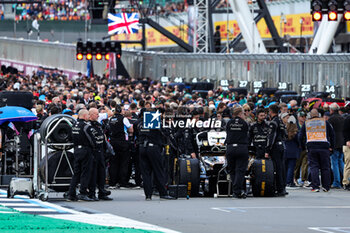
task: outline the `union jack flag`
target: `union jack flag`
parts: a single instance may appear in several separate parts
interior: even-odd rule
[[[138,13],[122,13],[114,14],[108,13],[108,33],[109,35],[120,34],[127,33],[125,34],[137,33],[139,28],[138,24],[139,22],[139,17]]]

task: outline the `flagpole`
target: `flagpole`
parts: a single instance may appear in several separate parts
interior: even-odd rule
[[[90,78],[94,77],[94,73],[93,64],[93,59],[91,59],[91,63],[90,74]]]
[[[142,41],[141,39],[142,50],[145,51],[146,49],[146,32],[145,27],[146,29],[145,24],[145,23],[146,22],[142,21]]]

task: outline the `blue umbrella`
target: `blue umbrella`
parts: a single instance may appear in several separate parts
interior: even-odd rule
[[[27,109],[22,107],[14,106],[6,106],[1,108],[0,109],[0,125],[7,121],[10,122],[28,122],[32,121],[37,120],[37,118],[34,113]]]

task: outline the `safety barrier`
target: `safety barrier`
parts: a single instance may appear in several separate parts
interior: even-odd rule
[[[86,62],[80,62],[75,59],[75,45],[71,44],[67,44],[26,40],[4,38],[0,38],[0,58],[6,59],[8,60],[24,62],[24,63],[32,65],[41,65],[46,67],[57,68],[67,71],[79,71],[86,72]],[[94,67],[98,73],[102,73],[105,65],[105,63],[100,63],[99,65],[96,61],[96,65],[94,62]]]
[[[350,96],[350,54],[344,54],[311,55],[305,54],[264,54],[259,55],[249,54],[185,54],[142,52],[129,52],[124,54],[123,58],[129,68],[133,67],[133,77],[154,77],[159,78],[163,76],[167,76],[172,78],[181,77],[186,78],[188,82],[195,78],[204,78],[214,80],[228,80],[229,83],[237,87],[241,81],[247,81],[253,83],[256,81],[261,82],[266,87],[278,87],[278,83],[284,83],[291,84],[292,89],[301,93],[302,84],[310,85],[311,91],[324,91],[333,87],[338,96]]]
[[[247,81],[253,83],[258,80],[267,87],[277,87],[279,82],[290,83],[295,91],[301,91],[300,84],[309,84],[314,91],[324,91],[326,87],[330,88],[334,86],[341,96],[350,96],[350,54],[342,54],[313,55],[305,54],[206,54],[176,53],[143,52],[143,51],[130,50],[128,51],[123,51],[122,60],[131,77],[139,78],[142,77],[150,77],[155,79],[159,79],[163,76],[167,76],[171,78],[182,77],[187,81],[191,81],[194,78],[204,78],[214,80],[226,80],[235,86],[239,85],[239,81]],[[48,67],[56,67],[67,71],[86,72],[86,62],[78,61],[75,58],[75,46],[71,44],[47,43],[35,41],[10,39],[0,38],[0,58],[3,59],[40,65]],[[94,62],[94,71],[98,74],[102,74],[106,66],[106,62],[100,61]]]

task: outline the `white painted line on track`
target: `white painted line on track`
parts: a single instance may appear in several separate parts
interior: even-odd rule
[[[30,197],[26,195],[16,195],[14,196],[15,200],[17,198],[26,199],[30,199]],[[3,194],[6,193],[5,191],[0,189],[0,193],[2,193],[2,195],[0,195],[0,199],[8,199],[7,197],[7,193],[6,195]],[[13,199],[12,197],[11,199]]]
[[[223,209],[219,208],[216,208],[215,207],[211,208],[211,209],[220,211],[230,213],[230,211],[228,210]]]
[[[28,203],[0,203],[1,205],[6,206],[10,208],[15,207],[22,207],[27,206],[25,207],[29,206],[27,207],[31,206],[34,207],[32,206],[37,206],[39,205]]]
[[[3,211],[0,211],[0,214],[18,214],[19,212]]]
[[[104,226],[130,228],[148,230],[160,231],[166,233],[179,233],[169,229],[154,225],[138,221],[123,217],[118,216],[111,214],[91,214],[81,213],[72,215],[68,214],[60,215],[44,215],[47,217],[52,217],[52,218],[68,220],[86,223]]]
[[[322,230],[316,227],[309,227],[308,229],[317,231],[327,233],[333,233],[335,232],[331,231]]]
[[[320,231],[318,232],[329,233],[350,233],[350,227],[308,227],[309,230]]]
[[[63,208],[57,205],[54,205],[48,202],[43,202],[37,199],[31,199],[27,196],[20,195],[16,195],[15,197],[11,199],[5,198],[0,199],[0,204],[2,205],[6,205],[12,206],[12,203],[10,202],[21,202],[17,204],[20,204],[24,206],[30,206],[32,205],[44,208],[50,210],[45,212],[52,212],[52,210],[56,211],[60,213],[68,213],[75,212],[66,208]],[[6,191],[0,190],[0,192],[4,193]],[[77,212],[75,213],[80,213],[78,212]]]
[[[21,212],[34,212],[40,214],[40,212],[52,212],[52,214],[46,214],[43,216],[58,219],[67,220],[97,225],[104,226],[116,227],[136,229],[149,230],[158,231],[166,233],[179,233],[179,232],[158,226],[142,222],[119,216],[111,214],[104,213],[90,214],[82,212],[67,208],[51,203],[47,202],[43,202],[39,200],[35,199],[29,199],[29,197],[17,195],[14,199],[0,198],[0,204],[3,205],[8,204],[10,209],[14,203],[8,203],[8,201],[19,201],[23,203],[17,203],[15,204],[20,204],[23,206],[30,206],[34,205],[43,208],[12,208]],[[56,214],[53,212],[66,213],[64,214]],[[0,192],[4,193],[4,190],[0,190]],[[6,203],[2,203],[2,201]]]
[[[0,198],[0,202],[17,202],[21,201],[21,199],[13,198]],[[24,199],[23,202],[25,202]]]
[[[56,210],[44,208],[12,208],[14,209],[21,212],[39,212],[37,213],[42,212],[56,212]]]
[[[340,209],[338,208],[346,209],[350,209],[350,206],[271,206],[269,207],[261,206],[259,207],[227,207],[229,208],[233,208],[250,209],[310,209],[308,208],[317,209]]]
[[[241,206],[243,207],[213,207],[210,209],[215,210],[226,212],[236,211],[241,212],[247,212],[244,210],[255,209],[350,209],[350,206],[265,206],[247,207]]]

